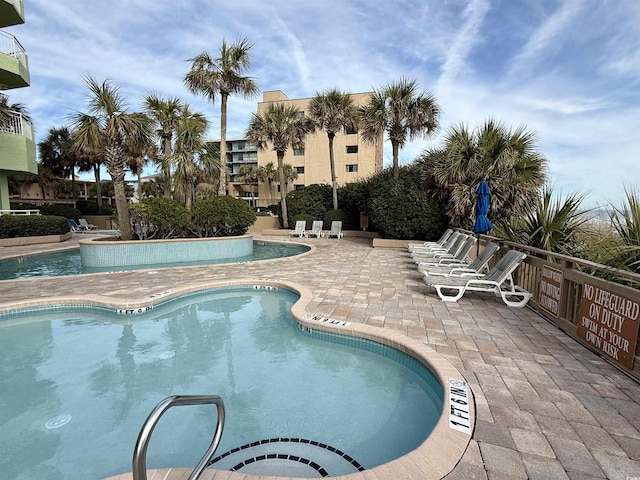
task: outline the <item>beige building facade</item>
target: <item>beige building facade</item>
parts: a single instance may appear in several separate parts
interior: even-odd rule
[[[334,158],[338,185],[356,182],[382,170],[383,162],[383,135],[375,142],[364,142],[357,131],[337,133],[334,139]],[[306,136],[304,148],[287,150],[283,164],[291,165],[297,174],[297,178],[287,185],[287,191],[314,184],[331,184],[331,172],[329,158],[329,145],[327,133],[321,130]],[[263,92],[263,101],[258,103],[257,111],[261,115],[271,103],[282,103],[288,106],[292,105],[302,114],[307,114],[310,98],[290,99],[280,90]],[[278,202],[280,197],[278,182],[260,182],[257,187],[257,193],[253,193],[252,203],[259,207],[265,207]],[[269,163],[273,163],[273,167],[277,170],[277,157],[270,144],[266,150],[257,150],[255,146],[250,147],[258,153],[243,151],[244,162],[257,158],[257,167],[263,167]],[[228,154],[227,165],[231,172],[232,181],[229,186],[229,193],[249,200],[247,185],[243,185],[242,179],[233,173],[237,168],[238,159],[231,159]],[[353,101],[356,106],[362,106],[369,100],[371,93],[352,94]],[[241,144],[241,148],[247,148],[249,142]]]

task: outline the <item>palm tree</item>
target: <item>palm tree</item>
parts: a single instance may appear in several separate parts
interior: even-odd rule
[[[439,108],[433,95],[418,93],[418,86],[415,80],[401,78],[398,82],[385,85],[380,90],[375,90],[367,104],[359,109],[358,122],[359,132],[364,140],[370,142],[376,142],[382,133],[386,132],[392,145],[393,163],[393,171],[395,179],[399,177],[399,149],[403,147],[408,140],[413,140],[431,134],[437,129],[439,120]]]
[[[280,186],[280,195],[283,224],[284,228],[288,228],[288,220],[285,189],[286,185],[284,167],[284,157],[288,148],[297,148],[302,145],[307,134],[314,129],[307,117],[299,116],[297,110],[294,106],[281,103],[270,103],[263,114],[254,113],[245,135],[248,140],[257,146],[261,150],[265,150],[268,144],[272,144],[272,150],[276,152],[278,164],[278,175]]]
[[[290,183],[299,177],[293,166],[289,164],[285,164],[283,167],[284,177],[284,184],[285,196],[288,191]],[[282,190],[282,185],[281,188]]]
[[[139,144],[141,140],[151,136],[151,121],[147,116],[137,113],[128,113],[124,99],[119,92],[119,88],[106,80],[101,84],[89,76],[85,80],[91,94],[89,101],[89,113],[78,113],[73,116],[74,124],[74,143],[81,151],[94,152],[101,152],[104,156],[104,162],[107,170],[113,182],[120,235],[123,240],[133,240],[124,179],[126,168],[125,155],[127,146]]]
[[[125,154],[125,161],[129,169],[137,178],[137,188],[134,196],[139,200],[142,199],[142,184],[141,180],[143,168],[149,161],[156,158],[157,154],[156,145],[152,138],[153,137],[141,137],[138,143],[132,144],[127,146]],[[146,114],[140,113],[138,115],[144,115]]]
[[[471,229],[474,219],[475,191],[480,181],[486,180],[491,190],[490,218],[494,221],[524,214],[536,204],[540,188],[545,184],[547,165],[546,159],[537,149],[536,136],[521,126],[512,131],[500,123],[490,119],[480,127],[472,131],[463,125],[450,128],[445,135],[443,147],[425,151],[416,164],[422,169],[424,181],[435,180],[440,191],[449,196],[449,204],[447,212],[453,225]]]
[[[257,174],[259,182],[267,182],[268,186],[269,198],[269,205],[272,198],[272,186],[273,182],[277,179],[278,175],[277,169],[275,169],[273,164],[274,163],[270,162],[265,165],[258,168],[258,172]]]
[[[195,182],[200,170],[198,163],[205,147],[204,136],[208,127],[208,122],[203,114],[191,112],[187,107],[183,107],[181,115],[176,127],[176,131],[175,152],[171,160],[175,166],[175,174],[174,176],[176,193],[183,196],[186,208],[190,210],[193,201]]]
[[[640,274],[640,193],[630,187],[625,187],[626,200],[626,204],[619,208],[615,207],[612,216],[612,221],[613,227],[618,237],[618,245],[613,246],[610,250],[611,257],[607,263],[613,266],[635,272]]]
[[[79,157],[78,166],[78,172],[89,172],[93,171],[94,175],[96,192],[96,199],[99,211],[102,207],[102,196],[101,173],[102,157],[96,152],[88,152],[87,150],[78,152]]]
[[[165,198],[171,198],[171,167],[172,141],[174,137],[177,123],[182,109],[184,105],[179,99],[174,97],[165,99],[153,93],[146,96],[144,100],[144,108],[147,113],[154,121],[156,125],[156,135],[160,138],[162,155],[160,164],[161,163],[163,174],[163,193]]]
[[[73,199],[77,199],[77,194],[75,180],[75,170],[81,159],[77,152],[74,149],[72,135],[68,127],[64,126],[59,128],[51,128],[48,133],[46,138],[38,144],[40,163],[54,174],[62,178],[70,178],[72,183],[72,191]]]
[[[335,135],[342,131],[355,128],[357,109],[354,104],[351,95],[347,93],[343,93],[335,88],[321,93],[317,93],[312,99],[309,104],[309,116],[317,128],[326,131],[329,142],[329,157],[332,183],[333,197],[333,209],[338,210],[337,182],[335,168],[334,151],[333,147]]]
[[[250,51],[252,46],[246,38],[241,38],[235,44],[229,45],[223,40],[218,57],[215,58],[206,51],[191,59],[192,65],[184,80],[189,91],[196,94],[201,94],[213,102],[220,95],[221,107],[220,152],[221,165],[224,167],[226,159],[227,109],[228,96],[238,93],[248,99],[254,97],[258,92],[258,88],[251,78],[243,75],[250,65]],[[226,169],[221,167],[218,195],[225,195],[227,190]]]
[[[253,165],[242,165],[238,171],[238,175],[242,182],[251,186],[251,196],[252,200],[251,202],[252,206],[255,206],[255,193],[254,189],[259,179],[258,173],[259,169]]]

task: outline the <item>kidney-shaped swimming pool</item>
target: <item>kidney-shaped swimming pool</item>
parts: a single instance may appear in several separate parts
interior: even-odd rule
[[[271,446],[287,450],[282,441],[296,442],[296,453],[303,443],[308,449],[295,456],[331,476],[373,467],[399,457],[419,446],[433,429],[442,412],[443,388],[424,365],[399,351],[371,341],[300,328],[290,312],[299,295],[286,289],[258,290],[249,286],[221,288],[174,299],[141,315],[118,315],[106,309],[82,307],[0,314],[0,430],[0,470],[6,479],[98,479],[130,470],[133,447],[144,420],[155,405],[168,395],[211,394],[222,396],[226,407],[226,423],[218,454],[257,445],[266,453]],[[212,405],[169,410],[156,428],[149,449],[147,468],[194,466],[208,445],[217,419]],[[258,455],[245,448],[244,457],[253,459],[252,472],[259,471]]]

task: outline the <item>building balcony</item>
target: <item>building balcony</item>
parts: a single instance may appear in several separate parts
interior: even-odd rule
[[[36,175],[38,171],[36,160],[36,146],[34,137],[33,126],[19,112],[11,112],[6,120],[0,122],[0,171],[7,172],[28,172]]]
[[[18,88],[25,87],[30,85],[30,76],[28,66],[28,58],[24,49],[17,39],[12,35],[6,32],[0,31],[0,86],[4,89]]]
[[[22,0],[0,0],[0,28],[21,24],[25,23],[24,14],[24,6]]]

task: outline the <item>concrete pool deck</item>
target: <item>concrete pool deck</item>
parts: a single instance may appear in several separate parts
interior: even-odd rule
[[[383,328],[401,334],[434,350],[447,359],[465,377],[475,396],[476,423],[471,441],[459,462],[446,479],[623,479],[640,477],[640,385],[528,309],[511,309],[489,294],[469,294],[456,303],[441,302],[433,290],[424,285],[405,249],[371,248],[372,239],[348,237],[341,239],[305,239],[304,243],[315,246],[313,251],[302,256],[262,262],[168,269],[152,275],[145,271],[2,281],[0,285],[0,308],[61,297],[98,295],[115,299],[141,298],[182,285],[242,278],[296,283],[310,290],[312,297],[307,307],[309,313]],[[0,248],[0,258],[75,246],[80,235],[60,244]],[[349,477],[370,480],[399,478],[395,473],[369,470]],[[214,478],[245,478],[241,473],[222,472]],[[288,242],[289,238],[255,235],[256,239]],[[405,478],[423,478],[408,465]]]

